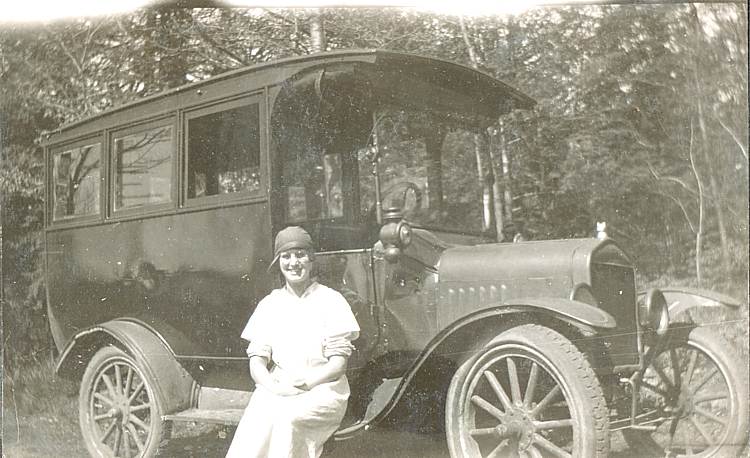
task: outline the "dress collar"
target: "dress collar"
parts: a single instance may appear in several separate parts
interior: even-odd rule
[[[303,298],[310,294],[319,285],[317,281],[313,280],[311,284],[307,287],[301,296],[297,296],[295,292],[289,288],[287,284],[285,282],[283,289],[285,292],[295,298]]]

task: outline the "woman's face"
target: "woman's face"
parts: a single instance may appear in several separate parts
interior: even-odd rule
[[[280,253],[279,260],[280,269],[287,283],[292,285],[305,284],[311,281],[312,257],[310,252],[304,249],[291,249]]]

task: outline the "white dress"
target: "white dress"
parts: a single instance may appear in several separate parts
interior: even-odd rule
[[[293,381],[302,378],[308,368],[325,364],[328,357],[335,355],[349,356],[353,347],[350,342],[358,337],[359,327],[349,305],[341,294],[334,290],[314,282],[300,298],[283,288],[273,291],[259,303],[241,335],[243,339],[249,340],[248,356],[261,355],[273,361],[272,377]],[[315,386],[310,390],[296,396],[279,396],[262,387],[257,386],[238,426],[226,457],[231,458],[319,458],[324,443],[338,427],[344,415],[349,395],[349,386],[345,375],[337,380]]]

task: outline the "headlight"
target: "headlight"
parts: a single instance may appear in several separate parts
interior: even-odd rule
[[[401,248],[404,248],[410,244],[412,236],[412,230],[410,225],[404,221],[398,221],[396,222],[389,222],[383,225],[380,230],[379,237],[382,243],[386,246],[397,246]]]
[[[662,292],[655,288],[648,291],[644,301],[639,306],[639,321],[642,327],[647,330],[654,331],[659,335],[663,335],[666,331],[669,325],[669,319],[668,306],[665,298]]]
[[[385,258],[390,262],[396,262],[401,254],[401,250],[411,243],[412,235],[412,230],[410,225],[404,221],[402,215],[398,209],[388,209],[384,217],[384,223],[379,232],[379,238],[383,245]]]
[[[570,299],[588,304],[594,306],[598,306],[598,302],[592,291],[591,287],[587,284],[583,283],[579,283],[571,290]]]
[[[411,243],[412,233],[411,227],[407,222],[402,221],[399,225],[398,233],[401,247],[406,247]]]

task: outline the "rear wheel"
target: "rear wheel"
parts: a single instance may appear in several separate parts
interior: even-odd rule
[[[737,456],[748,439],[748,405],[747,364],[738,361],[732,348],[724,339],[705,328],[696,328],[683,335],[675,333],[666,337],[667,343],[644,373],[641,383],[640,396],[641,409],[639,413],[640,423],[649,423],[657,428],[652,432],[627,430],[623,431],[625,439],[632,448],[646,453],[650,456],[693,457],[707,458],[712,457]]]
[[[504,332],[461,365],[452,379],[446,403],[446,433],[449,450],[452,457],[574,457],[606,456],[609,448],[609,423],[606,405],[598,380],[583,354],[567,339],[553,330],[537,325],[522,325]]]
[[[112,346],[107,346],[98,351],[91,360],[84,374],[81,385],[79,399],[79,419],[85,444],[91,455],[97,457],[149,457],[155,455],[162,441],[169,435],[169,423],[162,421],[162,403],[156,393],[157,388],[156,381],[152,380],[147,370],[131,356],[120,349]]]

